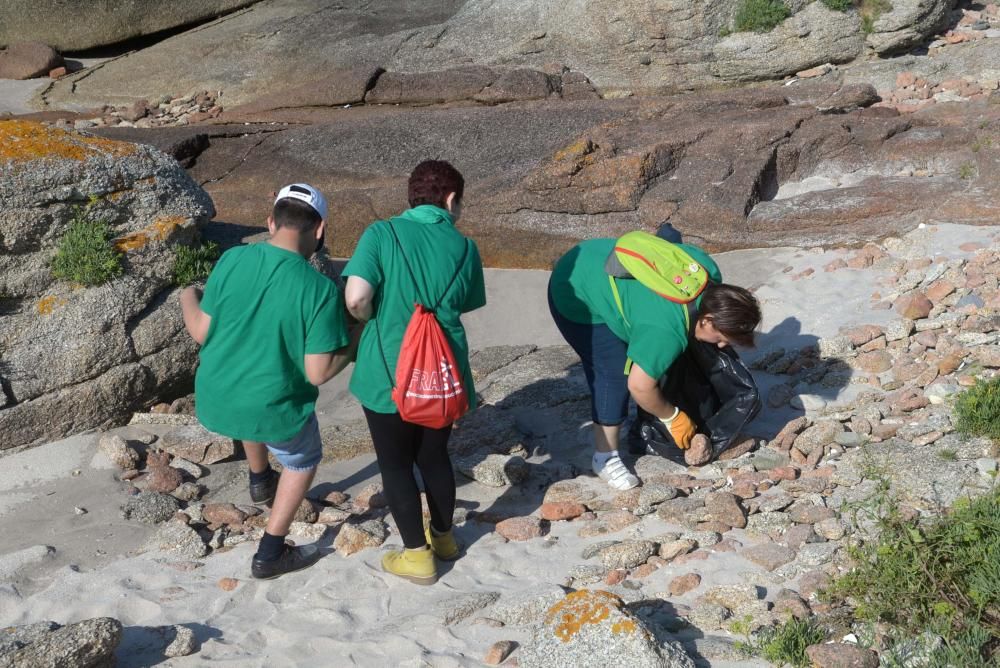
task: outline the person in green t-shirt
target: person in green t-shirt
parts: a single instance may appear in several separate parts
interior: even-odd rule
[[[660,393],[658,382],[688,346],[687,305],[671,302],[634,279],[614,279],[622,302],[619,308],[604,265],[615,247],[615,238],[603,238],[581,242],[557,261],[548,288],[550,311],[561,334],[580,356],[590,390],[595,452],[592,463],[594,472],[616,489],[625,490],[640,484],[618,455],[618,429],[627,416],[630,395],[642,409],[660,419],[676,445],[685,451],[685,460],[692,465],[703,464],[712,456],[708,438],[697,435],[693,420]],[[692,328],[695,339],[722,347],[732,344],[752,345],[754,331],[762,318],[758,301],[748,290],[723,283],[717,264],[701,249],[688,244],[678,245],[707,270],[710,281],[696,302],[697,316]]]
[[[189,286],[180,297],[185,325],[192,338],[202,346],[195,384],[197,417],[207,429],[242,441],[249,465],[250,495],[254,503],[273,503],[267,526],[250,566],[254,578],[271,578],[312,565],[320,556],[316,546],[289,546],[284,542],[293,518],[311,484],[323,451],[314,409],[319,387],[345,368],[353,358],[355,347],[348,332],[343,298],[335,283],[314,269],[307,261],[323,244],[328,207],[321,193],[307,184],[292,184],[279,191],[267,223],[270,237],[268,242],[232,248],[222,255],[210,275],[203,291]],[[282,466],[280,477],[269,467],[268,450]]]
[[[435,430],[402,420],[392,397],[397,362],[404,334],[417,303],[433,308],[457,362],[471,408],[475,408],[475,393],[469,362],[469,350],[460,316],[485,305],[486,299],[482,262],[476,244],[454,228],[460,214],[465,179],[452,165],[443,161],[424,161],[409,175],[408,198],[411,208],[391,220],[376,222],[366,229],[342,274],[347,277],[346,300],[350,313],[366,324],[349,388],[363,406],[373,442],[388,503],[405,549],[387,553],[382,560],[384,570],[419,584],[433,584],[438,577],[434,556],[447,560],[456,559],[460,551],[451,531],[457,489],[447,447],[452,425]],[[423,525],[420,492],[412,469],[419,468],[431,516],[429,527]]]

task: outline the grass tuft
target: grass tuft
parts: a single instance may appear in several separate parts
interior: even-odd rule
[[[734,32],[741,32],[751,31],[761,33],[768,32],[791,15],[791,9],[781,0],[743,0],[737,10],[734,22]]]
[[[985,381],[981,379],[972,387],[963,392],[956,398],[955,409],[958,420],[956,426],[959,431],[971,436],[984,436],[994,439],[1000,439],[1000,376],[991,380]]]
[[[731,626],[732,631],[743,635],[746,639],[736,643],[737,650],[747,657],[759,656],[778,666],[789,665],[795,668],[806,668],[811,664],[805,650],[810,646],[821,643],[826,639],[827,634],[815,618],[799,619],[793,617],[776,627],[766,627],[752,637],[749,632],[751,620],[736,621]]]
[[[207,278],[220,255],[218,245],[212,241],[196,247],[180,246],[175,247],[175,261],[173,269],[173,279],[176,286],[183,287]]]
[[[85,286],[94,286],[101,285],[122,274],[121,254],[111,245],[112,232],[106,221],[90,219],[85,208],[77,208],[67,231],[61,240],[50,268],[54,277]]]

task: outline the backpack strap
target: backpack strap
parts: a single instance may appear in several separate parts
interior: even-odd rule
[[[698,312],[694,300],[686,303],[683,313],[685,321],[685,327],[689,338],[694,336],[694,328],[697,322]],[[614,276],[609,274],[608,277],[615,303],[627,327],[632,328],[624,312],[622,300]],[[627,358],[624,373],[626,376],[630,373],[633,362],[631,358]]]
[[[444,291],[431,310],[432,312],[437,310],[444,298],[448,293],[464,267],[468,255],[471,242],[467,237],[462,257],[452,277]],[[409,274],[414,285],[414,289],[418,291],[418,285],[416,281],[415,275],[403,251],[403,247],[394,228],[392,221],[387,221],[390,230]],[[387,375],[393,388],[396,388],[395,380],[388,366],[387,359],[385,355],[377,317],[375,327],[378,340],[378,346]],[[422,301],[418,292],[418,301]]]

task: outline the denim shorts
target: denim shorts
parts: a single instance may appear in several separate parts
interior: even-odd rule
[[[316,416],[314,412],[299,432],[290,439],[280,442],[265,444],[269,451],[274,456],[284,469],[295,471],[306,471],[315,468],[322,458],[322,445]]]
[[[608,426],[619,425],[627,418],[630,394],[627,385],[628,377],[624,372],[627,359],[627,343],[614,334],[610,328],[602,324],[593,325],[572,322],[558,312],[552,300],[550,288],[548,300],[550,311],[557,327],[564,338],[579,356],[591,394],[591,407],[592,419],[595,423]]]

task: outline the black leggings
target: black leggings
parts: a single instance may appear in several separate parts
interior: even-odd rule
[[[364,408],[382,477],[385,496],[405,547],[413,550],[426,545],[420,495],[413,469],[414,463],[419,469],[431,515],[432,527],[440,533],[449,530],[452,525],[456,494],[455,478],[447,448],[452,426],[439,429],[432,429],[403,421],[398,413],[384,414]]]

